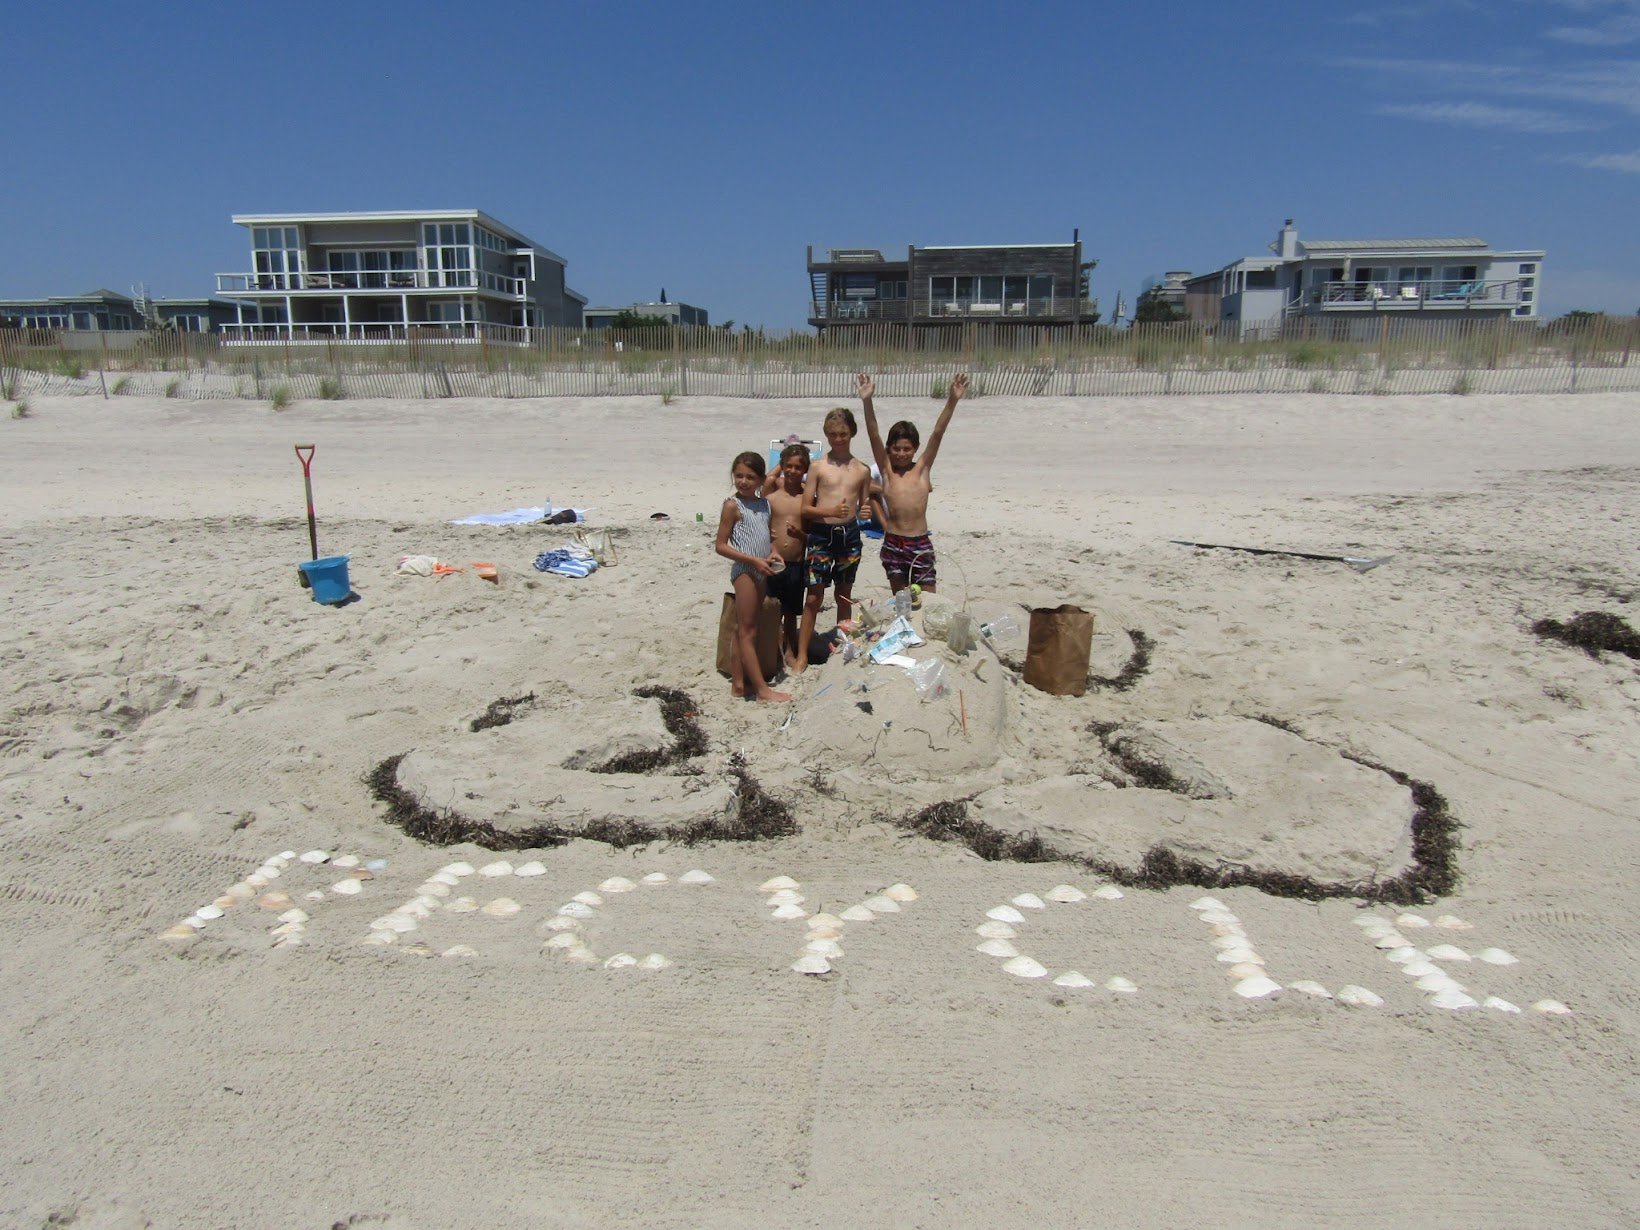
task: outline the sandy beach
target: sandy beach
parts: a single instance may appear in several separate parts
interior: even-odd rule
[[[732,456],[793,431],[817,437],[825,402],[707,398],[192,403],[158,398],[33,398],[30,417],[1,421],[0,559],[11,584],[0,644],[0,1071],[0,1225],[98,1227],[531,1227],[1173,1225],[1633,1226],[1640,1218],[1638,1144],[1640,667],[1535,637],[1534,622],[1605,610],[1636,624],[1640,396],[981,398],[962,403],[936,466],[930,511],[944,600],[986,621],[1070,602],[1094,613],[1093,685],[1084,697],[1048,697],[1021,682],[1022,631],[959,657],[930,637],[961,695],[922,700],[904,670],[833,660],[788,683],[790,706],[734,702],[713,654],[728,566],[710,548]],[[1376,886],[1416,871],[1417,786],[1437,792],[1455,823],[1456,888],[1420,903],[1124,881],[1152,849],[1319,886]],[[366,779],[387,771],[433,815],[569,835],[549,848],[438,847],[402,832]],[[535,572],[535,555],[572,541],[565,527],[450,524],[550,500],[609,530],[619,561],[581,580]],[[322,607],[296,581],[309,547],[295,443],[312,441],[320,554],[347,554],[356,602]],[[973,825],[1078,858],[1015,862],[913,830],[915,816],[959,800]],[[788,816],[791,836],[685,844],[667,830],[728,831],[749,806]],[[1120,750],[1138,739],[1198,790],[1147,786]],[[794,973],[819,913],[838,917],[829,974]],[[707,750],[683,756],[655,687],[682,695]],[[1378,566],[1190,548],[1172,540],[1348,555]],[[623,847],[572,836],[614,822],[659,834]],[[881,416],[933,422],[937,401],[883,398]],[[394,574],[412,553],[466,569],[441,578]],[[471,730],[494,700],[524,697],[509,724]],[[599,772],[620,756],[673,756],[651,773]],[[871,542],[856,594],[887,593]],[[1245,999],[1236,987],[1264,975],[1281,990]]]

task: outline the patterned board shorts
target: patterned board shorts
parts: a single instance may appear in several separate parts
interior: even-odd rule
[[[861,537],[858,524],[852,521],[846,524],[821,526],[809,529],[806,539],[806,560],[807,582],[810,587],[832,585],[853,586],[861,556]]]
[[[885,573],[893,580],[900,580],[926,587],[937,585],[934,551],[929,534],[911,537],[885,533],[880,557]]]

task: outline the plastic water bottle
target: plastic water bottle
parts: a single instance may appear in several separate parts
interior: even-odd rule
[[[893,601],[896,614],[903,616],[908,616],[912,609],[910,592],[906,589],[902,589],[894,595]]]

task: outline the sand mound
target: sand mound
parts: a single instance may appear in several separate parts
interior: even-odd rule
[[[974,798],[968,814],[976,822],[1009,835],[1036,835],[1052,849],[1091,861],[1136,867],[1155,845],[1208,864],[1231,863],[1333,883],[1390,878],[1411,865],[1414,804],[1410,791],[1383,773],[1281,729],[1237,716],[1210,719],[1150,722],[1115,728],[1103,736],[1106,747],[1137,762],[1138,752],[1157,777],[1171,777],[1174,789],[1134,785],[1122,790],[1095,776],[1067,776],[994,788]]]

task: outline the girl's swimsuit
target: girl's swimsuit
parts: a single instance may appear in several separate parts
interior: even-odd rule
[[[738,551],[760,558],[767,558],[772,552],[770,529],[770,506],[766,499],[759,497],[746,499],[736,495],[735,499],[739,509],[739,517],[731,531],[729,545]],[[730,579],[731,587],[739,576],[749,574],[761,582],[762,576],[754,566],[741,561],[732,563]]]

